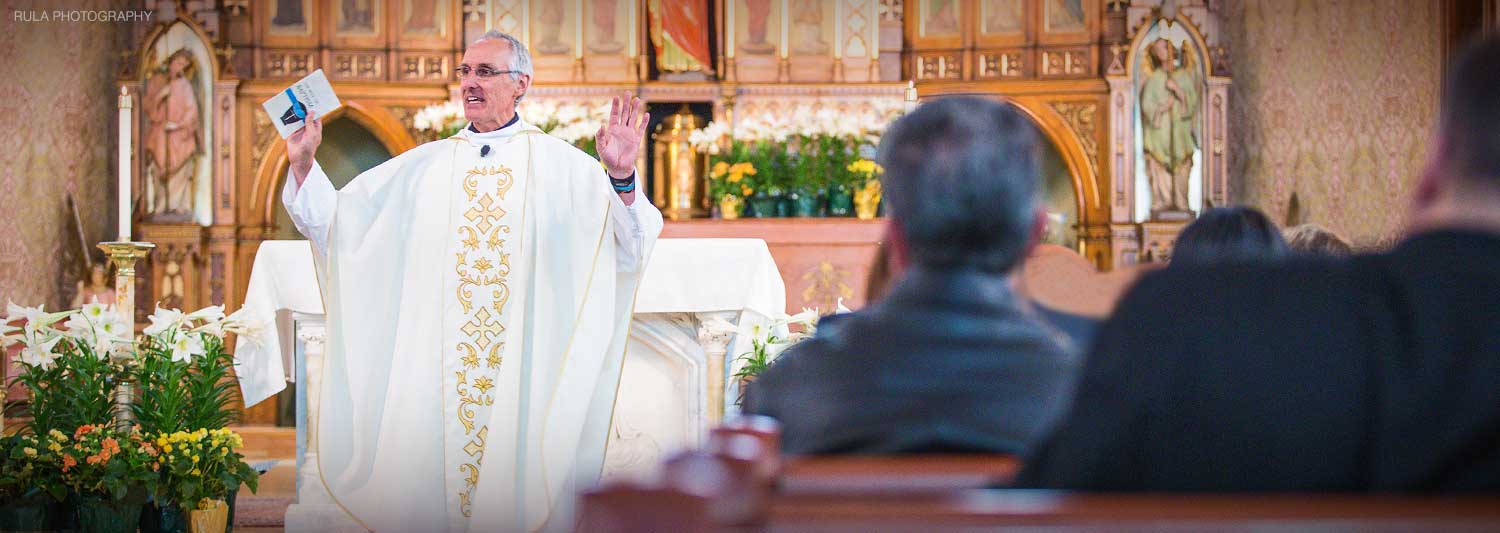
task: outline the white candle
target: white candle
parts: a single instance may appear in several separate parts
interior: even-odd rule
[[[131,179],[130,175],[131,157],[131,118],[132,102],[126,87],[122,86],[118,101],[119,111],[119,179],[118,210],[119,214],[118,231],[120,242],[129,242],[131,238]]]

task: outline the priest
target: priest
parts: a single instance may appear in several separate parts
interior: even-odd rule
[[[337,192],[314,158],[323,127],[315,116],[287,141],[291,174],[282,196],[296,226],[312,242],[328,320],[328,345],[318,417],[318,473],[338,504],[365,528],[384,531],[572,530],[575,493],[600,477],[636,288],[662,222],[661,214],[638,193],[634,167],[648,120],[641,100],[625,95],[613,99],[609,121],[596,134],[600,161],[520,120],[515,110],[532,81],[531,58],[524,44],[509,35],[491,31],[468,47],[457,70],[467,127],[450,138],[423,144],[365,172]]]

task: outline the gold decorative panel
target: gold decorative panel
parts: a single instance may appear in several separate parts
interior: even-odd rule
[[[916,56],[916,63],[917,79],[922,80],[957,80],[962,79],[963,70],[962,59],[962,54],[958,52],[950,52],[946,53],[930,53]]]
[[[1090,59],[1090,49],[1084,48],[1060,50],[1056,49],[1041,51],[1040,72],[1041,77],[1082,77],[1091,75],[1093,70]]]
[[[1030,53],[1025,50],[1014,50],[1012,51],[990,52],[981,52],[978,56],[976,78],[984,79],[999,78],[1020,78],[1025,76],[1028,71],[1026,58]]]
[[[304,50],[262,50],[258,70],[262,77],[277,78],[289,77],[294,78],[299,78],[307,75],[317,68],[315,57],[315,52]]]
[[[451,57],[445,54],[398,54],[398,60],[400,67],[398,74],[398,79],[410,81],[425,81],[442,82],[452,79]]]
[[[385,56],[384,52],[331,52],[330,68],[328,72],[329,77],[334,80],[370,80],[379,81],[384,79],[385,71],[384,66]]]

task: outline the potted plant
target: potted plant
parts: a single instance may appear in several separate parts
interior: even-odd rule
[[[855,190],[854,200],[856,215],[859,219],[874,219],[881,200],[881,186],[878,176],[882,170],[879,165],[867,159],[859,159],[846,166],[847,170],[854,175],[859,185]]]
[[[752,190],[747,198],[754,216],[758,218],[769,218],[778,216],[778,205],[781,200],[782,188],[778,174],[782,168],[777,157],[785,157],[777,154],[777,148],[771,141],[761,141],[748,148],[745,160],[758,171],[754,174],[747,174],[746,187]]]
[[[789,215],[797,217],[808,217],[817,216],[819,184],[821,180],[823,158],[821,152],[822,147],[818,138],[810,136],[799,136],[798,151],[795,157],[791,159],[790,185],[788,197],[791,211]]]
[[[845,217],[854,215],[853,193],[858,178],[847,166],[856,159],[844,139],[833,147],[828,155],[827,171],[829,175],[828,200],[829,216]]]
[[[78,529],[91,532],[134,532],[147,494],[155,490],[157,479],[156,448],[142,440],[139,430],[122,432],[103,426],[83,425],[78,428],[65,445],[60,446],[61,478],[74,500],[74,509]]]
[[[749,186],[746,177],[753,177],[759,172],[751,162],[740,162],[730,163],[726,161],[717,161],[711,168],[709,176],[709,192],[712,198],[716,198],[721,218],[728,220],[738,219],[743,205],[743,199],[753,193],[753,189]]]
[[[815,333],[819,315],[817,310],[804,308],[802,312],[792,315],[778,314],[770,324],[764,327],[757,325],[751,331],[751,349],[735,359],[736,368],[732,376],[740,391],[735,405],[742,405],[746,389],[782,352],[799,342],[811,337]],[[838,308],[840,312],[847,312],[840,299]]]
[[[188,516],[189,529],[195,533],[224,532],[228,524],[228,498],[242,483],[253,491],[257,490],[258,473],[246,463],[236,449],[243,446],[241,436],[226,428],[210,430],[200,428],[193,431],[181,431],[157,435],[153,442],[160,451],[155,461],[161,472],[160,494],[164,496],[157,500],[182,505]]]
[[[0,437],[0,531],[52,530],[63,528],[61,506],[68,490],[61,480],[60,444],[49,435],[26,434]]]
[[[124,369],[110,358],[127,345],[124,323],[108,305],[88,304],[83,310],[46,313],[41,306],[30,308],[8,304],[8,322],[22,322],[22,326],[0,326],[1,345],[20,343],[22,347],[19,357],[21,371],[12,380],[29,389],[31,399],[22,415],[31,418],[22,429],[32,434],[48,434],[52,429],[68,433],[85,424],[107,424],[113,420],[114,408],[113,391]],[[56,327],[64,318],[69,318],[61,330]]]
[[[242,312],[225,318],[222,307],[214,306],[187,314],[175,309],[157,309],[141,340],[132,374],[139,387],[138,399],[132,404],[132,413],[145,432],[165,451],[163,436],[219,431],[237,420],[238,389],[231,372],[233,364],[232,355],[225,351],[223,337],[226,332],[243,333],[251,327]],[[191,530],[191,513],[200,509],[203,497],[195,494],[207,486],[228,480],[204,477],[203,471],[164,469],[158,493],[154,493],[142,521],[142,530],[175,532]],[[256,472],[238,458],[231,469],[239,479],[224,491],[212,491],[210,499],[224,502],[226,511],[231,510],[240,482],[247,482],[254,491]]]

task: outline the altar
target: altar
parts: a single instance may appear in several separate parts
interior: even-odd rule
[[[758,239],[666,239],[659,240],[646,269],[636,304],[604,466],[603,479],[642,478],[669,452],[699,445],[709,429],[735,408],[738,387],[727,379],[736,355],[748,351],[752,330],[765,326],[785,308],[785,286],[765,242]],[[243,306],[268,323],[264,329],[236,340],[235,359],[246,407],[273,397],[290,383],[295,384],[297,403],[297,502],[288,510],[286,525],[289,530],[342,529],[342,515],[319,481],[316,459],[317,404],[324,351],[324,313],[310,247],[306,241],[264,241],[255,258]]]

